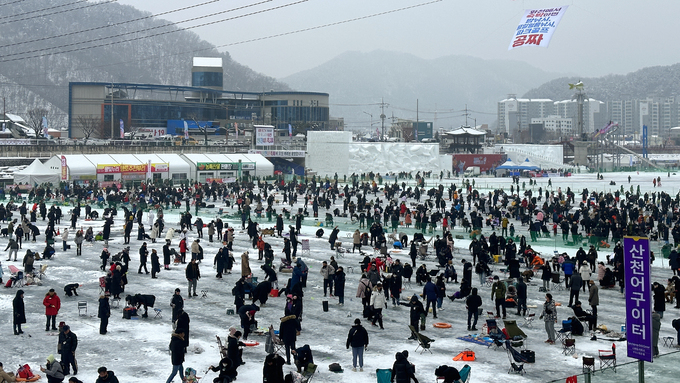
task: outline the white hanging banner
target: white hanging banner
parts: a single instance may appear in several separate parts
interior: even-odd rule
[[[525,10],[525,13],[517,28],[508,50],[523,46],[531,46],[548,47],[549,43],[554,31],[569,6],[562,6],[553,8],[541,9],[533,9]]]

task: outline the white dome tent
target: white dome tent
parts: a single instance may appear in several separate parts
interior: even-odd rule
[[[45,166],[39,159],[35,159],[29,166],[22,170],[14,173],[14,180],[15,184],[27,184],[32,186],[46,183],[50,183],[54,185],[58,185],[60,181],[60,173],[54,171]]]

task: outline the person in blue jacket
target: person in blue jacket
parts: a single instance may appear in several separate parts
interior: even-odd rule
[[[426,304],[425,313],[426,317],[429,312],[430,303],[432,307],[433,318],[437,318],[437,310],[436,306],[437,296],[437,289],[436,284],[432,283],[431,278],[428,277],[425,285],[423,289],[423,297],[427,300]]]

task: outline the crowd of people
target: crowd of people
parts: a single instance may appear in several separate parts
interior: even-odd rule
[[[599,289],[625,289],[622,238],[630,234],[680,244],[677,208],[680,204],[680,195],[672,196],[662,190],[642,193],[632,187],[608,193],[585,189],[579,192],[550,185],[513,184],[508,191],[501,188],[482,193],[469,182],[458,183],[433,180],[436,186],[425,188],[425,178],[418,172],[415,187],[405,179],[381,185],[378,176],[320,179],[267,182],[261,180],[228,184],[186,184],[179,187],[147,184],[122,190],[79,185],[41,186],[31,191],[32,202],[0,204],[0,222],[6,222],[7,260],[15,264],[25,242],[46,241],[42,252],[27,250],[21,262],[23,277],[36,276],[33,261],[56,256],[55,240],[62,239],[61,253],[99,259],[102,292],[98,302],[99,333],[105,336],[111,312],[111,301],[125,300],[127,316],[148,317],[148,308],[155,306],[156,294],[124,295],[135,282],[132,251],[139,252],[138,274],[156,279],[177,264],[185,270],[187,299],[198,297],[199,285],[217,283],[206,281],[205,262],[215,267],[215,281],[232,277],[233,309],[241,328],[230,328],[225,356],[209,369],[219,374],[215,382],[231,382],[244,367],[243,349],[251,334],[259,328],[256,316],[267,304],[270,295],[285,297],[278,327],[286,358],[269,353],[263,361],[263,375],[267,383],[295,379],[295,370],[286,376],[282,369],[293,361],[301,374],[313,361],[311,346],[297,347],[296,340],[301,330],[310,269],[298,249],[303,223],[318,217],[320,211],[347,225],[352,248],[343,249],[337,224],[328,235],[331,252],[317,251],[311,258],[322,261],[318,274],[324,297],[337,297],[337,306],[344,306],[347,282],[356,286],[363,318],[379,331],[386,328],[384,317],[400,306],[410,307],[407,323],[418,332],[426,329],[426,317],[440,318],[446,300],[464,300],[468,332],[477,330],[480,307],[494,305],[496,318],[505,319],[509,309],[526,316],[528,300],[544,294],[545,302],[540,311],[550,345],[554,343],[558,314],[552,290],[556,281],[568,290],[571,317],[586,322],[592,332],[603,319],[598,313]],[[50,382],[58,382],[79,371],[75,356],[79,340],[66,323],[56,326],[61,300],[53,287],[44,295],[45,331],[59,331],[59,363],[51,355],[44,370]],[[185,379],[184,360],[191,336],[189,315],[184,309],[185,300],[178,287],[168,299],[172,307],[171,370],[168,383],[177,375]],[[673,302],[680,288],[680,262],[676,249],[671,251],[667,282],[653,285],[654,311],[662,318],[668,301]],[[370,334],[357,317],[349,325],[346,347],[352,351],[352,371],[362,371]],[[559,238],[558,229],[565,246],[576,246],[588,240],[588,252],[581,247],[570,256],[566,250],[547,257],[533,249],[544,237]],[[400,382],[417,381],[406,351],[397,353],[392,371]],[[13,305],[14,335],[21,335],[26,319],[23,290],[17,290]],[[347,262],[336,258],[339,251],[358,251],[362,258],[358,278],[346,274]],[[464,249],[455,245],[456,225],[474,240]],[[222,205],[229,215],[206,219],[210,201]],[[97,382],[117,382],[115,374],[101,366]],[[165,216],[171,208],[182,212],[177,227],[166,222]],[[614,243],[612,256],[603,261],[597,250]],[[73,202],[65,216],[60,206],[47,206],[54,200]],[[210,249],[216,250],[212,261],[203,251],[205,226]],[[108,250],[122,239],[125,246],[113,256]],[[264,277],[259,280],[250,263],[257,262]],[[541,278],[542,288],[530,289],[532,278]],[[82,226],[83,221],[102,223],[100,232],[92,225]],[[162,257],[152,248],[157,241],[162,242]],[[20,282],[16,273],[9,278],[8,287]],[[587,292],[588,312],[578,298]],[[499,262],[508,273],[492,273]],[[280,265],[275,264],[275,251],[283,253]],[[64,287],[65,293],[77,293],[77,286]],[[116,222],[123,224],[121,233],[111,230]],[[61,225],[61,217],[69,219],[69,226]],[[411,289],[411,278],[415,275],[416,290]],[[82,244],[96,244],[85,251]],[[317,238],[326,235],[315,228]],[[408,256],[404,263],[396,255]],[[102,253],[94,254],[97,245]],[[240,272],[232,269],[239,263]]]

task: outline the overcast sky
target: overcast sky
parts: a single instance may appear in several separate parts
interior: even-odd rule
[[[230,53],[233,59],[263,74],[279,78],[319,65],[346,51],[372,51],[378,49],[410,53],[425,59],[453,55],[468,55],[488,59],[505,59],[526,61],[546,71],[578,74],[585,77],[627,73],[647,66],[666,65],[680,62],[680,43],[677,16],[680,12],[680,0],[657,0],[650,2],[627,0],[444,0],[417,8],[309,31],[219,48]],[[236,43],[352,19],[428,2],[429,0],[308,0],[299,4],[194,29],[204,39],[218,46]],[[548,48],[525,47],[508,51],[508,46],[525,9],[563,6],[569,6]],[[176,21],[255,3],[259,0],[222,0],[208,5],[167,15],[162,18]],[[124,3],[156,14],[209,0],[119,0]],[[272,0],[260,5],[206,19],[213,21],[293,3],[300,0]],[[179,24],[184,27],[204,22],[205,20]]]

